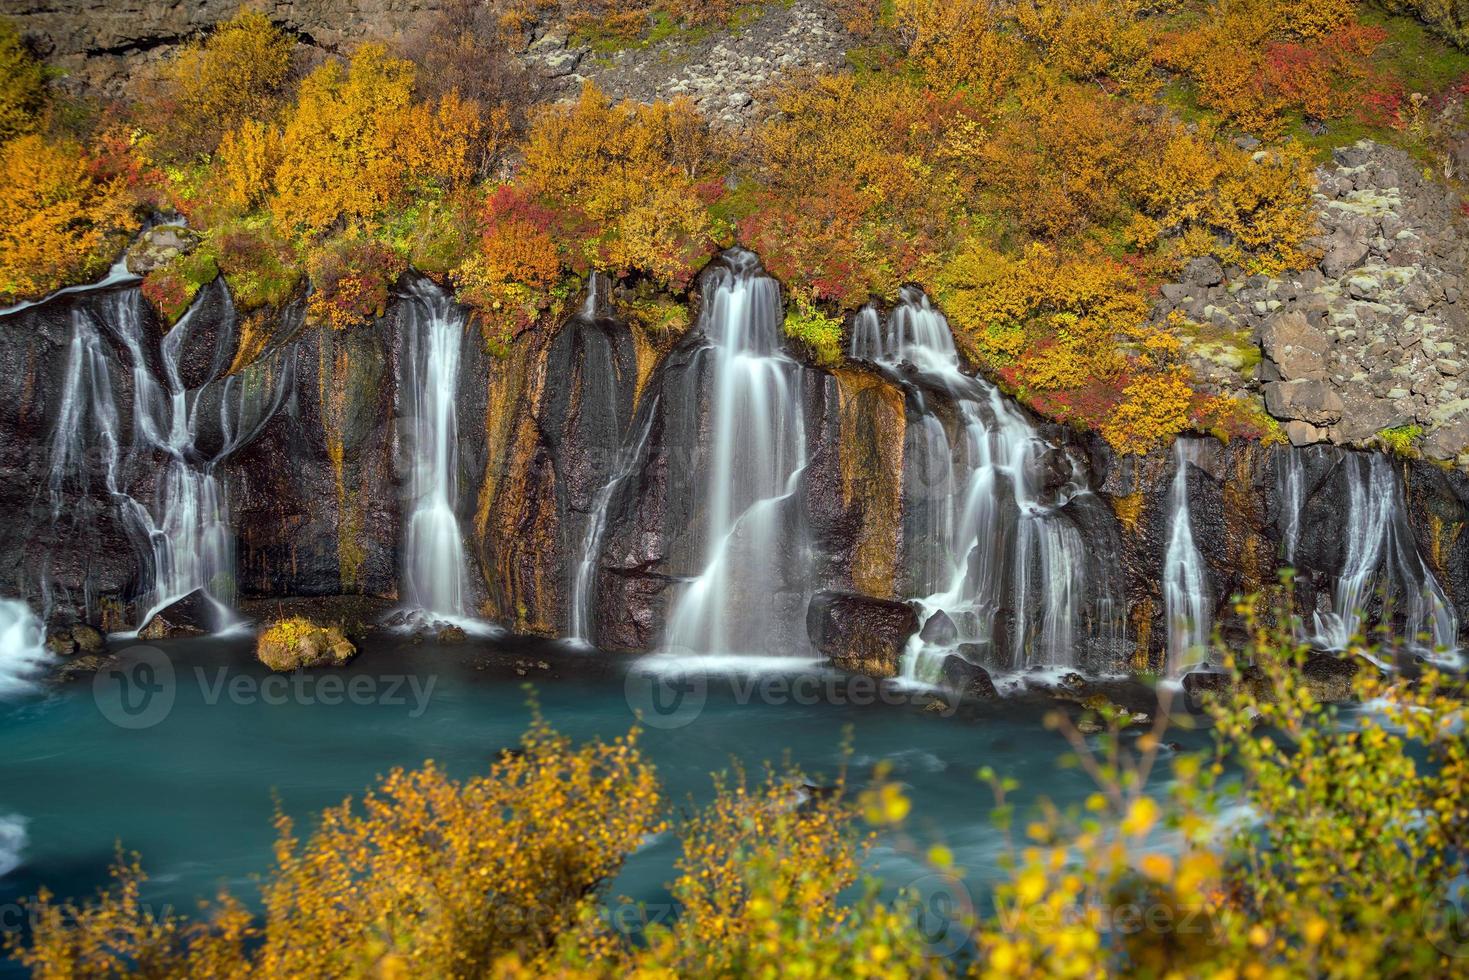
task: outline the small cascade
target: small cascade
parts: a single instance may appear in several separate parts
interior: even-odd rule
[[[907,394],[910,416],[905,473],[905,545],[908,554],[910,584],[923,609],[924,630],[910,643],[903,674],[922,683],[934,683],[944,658],[959,644],[976,643],[989,648],[991,665],[1007,669],[1075,664],[1084,601],[1086,560],[1080,532],[1061,510],[1086,489],[1078,464],[1053,448],[995,386],[963,373],[947,321],[919,289],[906,289],[882,331],[876,311],[865,308],[854,321],[851,354],[882,368]],[[940,403],[953,406],[949,424]],[[937,626],[940,613],[949,623]]]
[[[406,336],[399,389],[403,392],[404,437],[412,463],[408,491],[404,570],[405,600],[414,609],[450,618],[465,616],[465,557],[456,511],[458,500],[458,435],[456,401],[465,316],[450,295],[425,279],[416,279],[409,288],[408,300],[403,306]]]
[[[0,698],[8,698],[33,692],[36,688],[35,677],[51,659],[44,646],[45,634],[42,622],[23,601],[0,597]]]
[[[192,308],[157,346],[163,375],[161,382],[149,367],[141,293],[127,289],[107,296],[99,306],[100,325],[84,308],[73,312],[73,331],[56,429],[53,435],[50,483],[53,512],[59,513],[67,480],[88,480],[92,466],[100,461],[104,484],[131,530],[146,544],[151,561],[139,607],[147,611],[137,620],[140,626],[168,604],[201,588],[214,605],[216,629],[233,623],[234,543],[225,493],[216,474],[214,461],[203,457],[195,447],[197,399],[192,399],[182,384],[177,364]],[[100,331],[105,327],[127,351],[132,373],[134,431],[128,444],[129,455],[160,456],[164,464],[150,501],[137,500],[125,483],[119,418]]]
[[[800,564],[805,548],[793,509],[786,505],[807,462],[807,439],[802,397],[802,366],[783,352],[783,307],[778,283],[764,272],[753,253],[732,249],[705,275],[703,310],[698,328],[708,344],[701,352],[710,385],[708,400],[709,458],[703,493],[704,516],[699,532],[703,571],[675,598],[664,643],[668,653],[767,653],[779,619],[776,592],[795,588],[786,558],[793,555]],[[804,610],[804,603],[792,603],[793,610]]]
[[[1169,537],[1164,559],[1162,584],[1167,628],[1167,674],[1173,678],[1180,678],[1192,668],[1206,661],[1212,622],[1212,600],[1203,558],[1195,543],[1191,519],[1188,486],[1188,468],[1198,464],[1203,443],[1198,438],[1180,437],[1175,442],[1173,453],[1175,468],[1169,495]]]
[[[1342,466],[1347,485],[1346,552],[1334,592],[1332,611],[1316,613],[1316,642],[1328,650],[1343,650],[1365,632],[1367,613],[1375,593],[1381,590],[1393,616],[1402,623],[1404,641],[1417,649],[1453,650],[1458,630],[1457,616],[1443,589],[1417,549],[1397,475],[1388,457],[1380,453],[1347,453]]]
[[[1277,490],[1280,500],[1280,512],[1281,556],[1285,567],[1294,567],[1300,537],[1301,523],[1304,506],[1304,469],[1301,449],[1293,447],[1284,451],[1284,465],[1277,471]]]
[[[590,322],[595,321],[601,312],[603,303],[603,294],[606,288],[606,274],[594,270],[589,274],[582,305],[579,311],[579,316]]]
[[[593,606],[596,594],[596,570],[607,528],[609,508],[615,492],[635,471],[641,459],[651,432],[658,405],[656,399],[650,405],[637,429],[635,438],[619,450],[609,479],[598,492],[588,517],[585,532],[580,546],[573,580],[568,637],[571,641],[589,645],[595,642]]]

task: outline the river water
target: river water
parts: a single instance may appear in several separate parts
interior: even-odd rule
[[[1056,765],[1068,746],[1042,723],[1056,702],[1019,697],[942,714],[924,710],[914,694],[886,691],[794,661],[762,662],[760,675],[741,672],[750,663],[698,657],[700,673],[670,677],[657,660],[631,661],[561,644],[475,637],[461,645],[416,644],[403,636],[378,634],[347,669],[274,677],[253,661],[249,636],[117,646],[120,669],[1,703],[0,842],[11,849],[0,861],[0,907],[45,886],[63,896],[87,896],[103,883],[117,843],[140,854],[149,877],[144,900],[188,910],[223,884],[244,899],[256,897],[255,877],[269,869],[274,802],[304,821],[396,766],[416,766],[430,757],[460,777],[483,771],[501,750],[515,745],[530,719],[532,695],[553,725],[576,740],[621,735],[643,711],[645,751],[655,761],[669,806],[711,797],[710,773],[738,762],[757,775],[765,762],[794,764],[817,784],[829,783],[846,764],[854,782],[864,783],[876,762],[887,760],[914,802],[905,842],[881,837],[869,865],[891,887],[935,884],[919,856],[931,842],[945,842],[968,871],[962,888],[978,903],[996,877],[1003,838],[988,822],[993,799],[975,775],[983,765],[1020,781],[1020,813],[1041,794],[1063,804],[1081,800],[1093,789],[1084,774]],[[611,893],[657,906],[666,899],[678,847],[672,834],[650,841],[627,864]],[[1208,734],[1182,731],[1168,737],[1202,747]],[[1163,787],[1170,776],[1166,756],[1154,783]]]

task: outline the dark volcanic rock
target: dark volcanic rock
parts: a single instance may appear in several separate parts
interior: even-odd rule
[[[200,590],[196,590],[155,612],[138,632],[140,639],[151,640],[202,635],[210,632],[218,627],[216,605]]]
[[[965,700],[988,700],[997,698],[998,694],[988,672],[982,667],[972,663],[957,655],[949,655],[942,663],[942,681],[945,689]]]
[[[917,616],[908,604],[851,594],[827,591],[813,595],[807,614],[807,626],[811,645],[839,668],[876,677],[892,677],[899,673],[902,654],[908,639],[917,629]]]
[[[924,624],[920,636],[924,642],[938,646],[947,646],[952,644],[958,639],[958,631],[952,619],[941,609],[932,614]]]

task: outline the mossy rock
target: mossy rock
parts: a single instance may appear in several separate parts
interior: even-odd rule
[[[355,655],[356,649],[338,626],[319,626],[302,617],[292,617],[272,624],[257,638],[256,655],[258,660],[273,671],[285,672],[306,668],[345,666]]]

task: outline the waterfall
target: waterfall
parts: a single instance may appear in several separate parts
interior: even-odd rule
[[[44,647],[45,633],[41,621],[24,602],[9,598],[0,598],[0,699],[30,693],[36,689],[34,678],[51,658]]]
[[[1280,514],[1281,552],[1284,564],[1288,567],[1293,567],[1300,536],[1300,527],[1304,503],[1304,469],[1301,457],[1302,450],[1293,447],[1284,451],[1285,464],[1277,473],[1277,491],[1281,499]]]
[[[164,464],[150,501],[137,499],[125,483],[118,414],[98,324],[84,308],[73,311],[73,330],[56,429],[53,434],[50,486],[53,513],[60,514],[67,480],[89,478],[94,459],[100,463],[105,485],[130,531],[146,544],[151,565],[144,569],[140,627],[167,604],[201,589],[213,605],[216,629],[225,627],[234,620],[229,608],[234,592],[234,544],[225,493],[216,474],[213,460],[203,459],[195,447],[197,398],[192,402],[179,377],[178,362],[192,307],[157,346],[164,379],[160,381],[149,367],[141,294],[135,289],[108,294],[100,304],[101,323],[126,350],[131,363],[134,429],[128,455],[161,456]]]
[[[606,531],[611,500],[618,487],[633,474],[639,463],[651,432],[658,405],[656,397],[648,408],[633,440],[619,449],[610,478],[599,490],[594,500],[578,555],[570,609],[569,640],[589,645],[595,641],[593,608],[596,592],[596,569]]]
[[[1173,453],[1175,468],[1169,495],[1169,537],[1164,560],[1162,584],[1167,625],[1167,674],[1177,679],[1207,659],[1211,622],[1212,601],[1203,559],[1195,543],[1191,521],[1187,470],[1198,463],[1202,444],[1197,438],[1181,437],[1175,441]]]
[[[788,507],[807,459],[806,429],[802,397],[802,366],[783,352],[783,307],[778,283],[763,272],[753,253],[732,249],[706,275],[699,328],[707,345],[699,352],[710,380],[706,421],[710,437],[701,526],[702,572],[677,595],[669,618],[665,645],[668,652],[767,653],[777,626],[804,613],[804,602],[790,604],[789,616],[779,609],[778,593],[808,586],[791,580],[785,558],[791,556],[804,566],[805,542],[787,520],[794,508]]]
[[[456,511],[458,499],[458,436],[456,405],[465,316],[450,295],[425,279],[416,279],[409,288],[408,302],[404,304],[406,340],[400,385],[405,401],[404,435],[412,461],[408,489],[404,569],[405,591],[409,606],[428,613],[457,618],[465,614],[465,560]]]
[[[1408,518],[1400,484],[1390,458],[1380,453],[1347,453],[1342,467],[1347,484],[1346,553],[1334,592],[1332,611],[1316,613],[1316,641],[1328,650],[1343,650],[1364,633],[1368,606],[1379,587],[1403,623],[1408,646],[1423,649],[1422,637],[1429,638],[1434,649],[1449,650],[1455,648],[1458,628],[1456,615],[1441,586],[1419,552]]]
[[[904,485],[905,533],[911,584],[926,626],[941,613],[953,623],[952,636],[942,629],[910,641],[904,675],[926,684],[935,681],[943,660],[958,642],[989,646],[992,665],[1007,669],[1074,664],[1085,586],[1085,553],[1080,533],[1061,508],[1086,490],[1078,464],[1049,445],[1023,415],[993,385],[963,373],[948,323],[920,290],[908,288],[880,331],[877,311],[867,307],[854,319],[851,355],[872,362],[905,391],[910,408]],[[1046,467],[1064,457],[1065,473],[1047,482]],[[952,429],[941,414],[941,403],[953,406]]]

